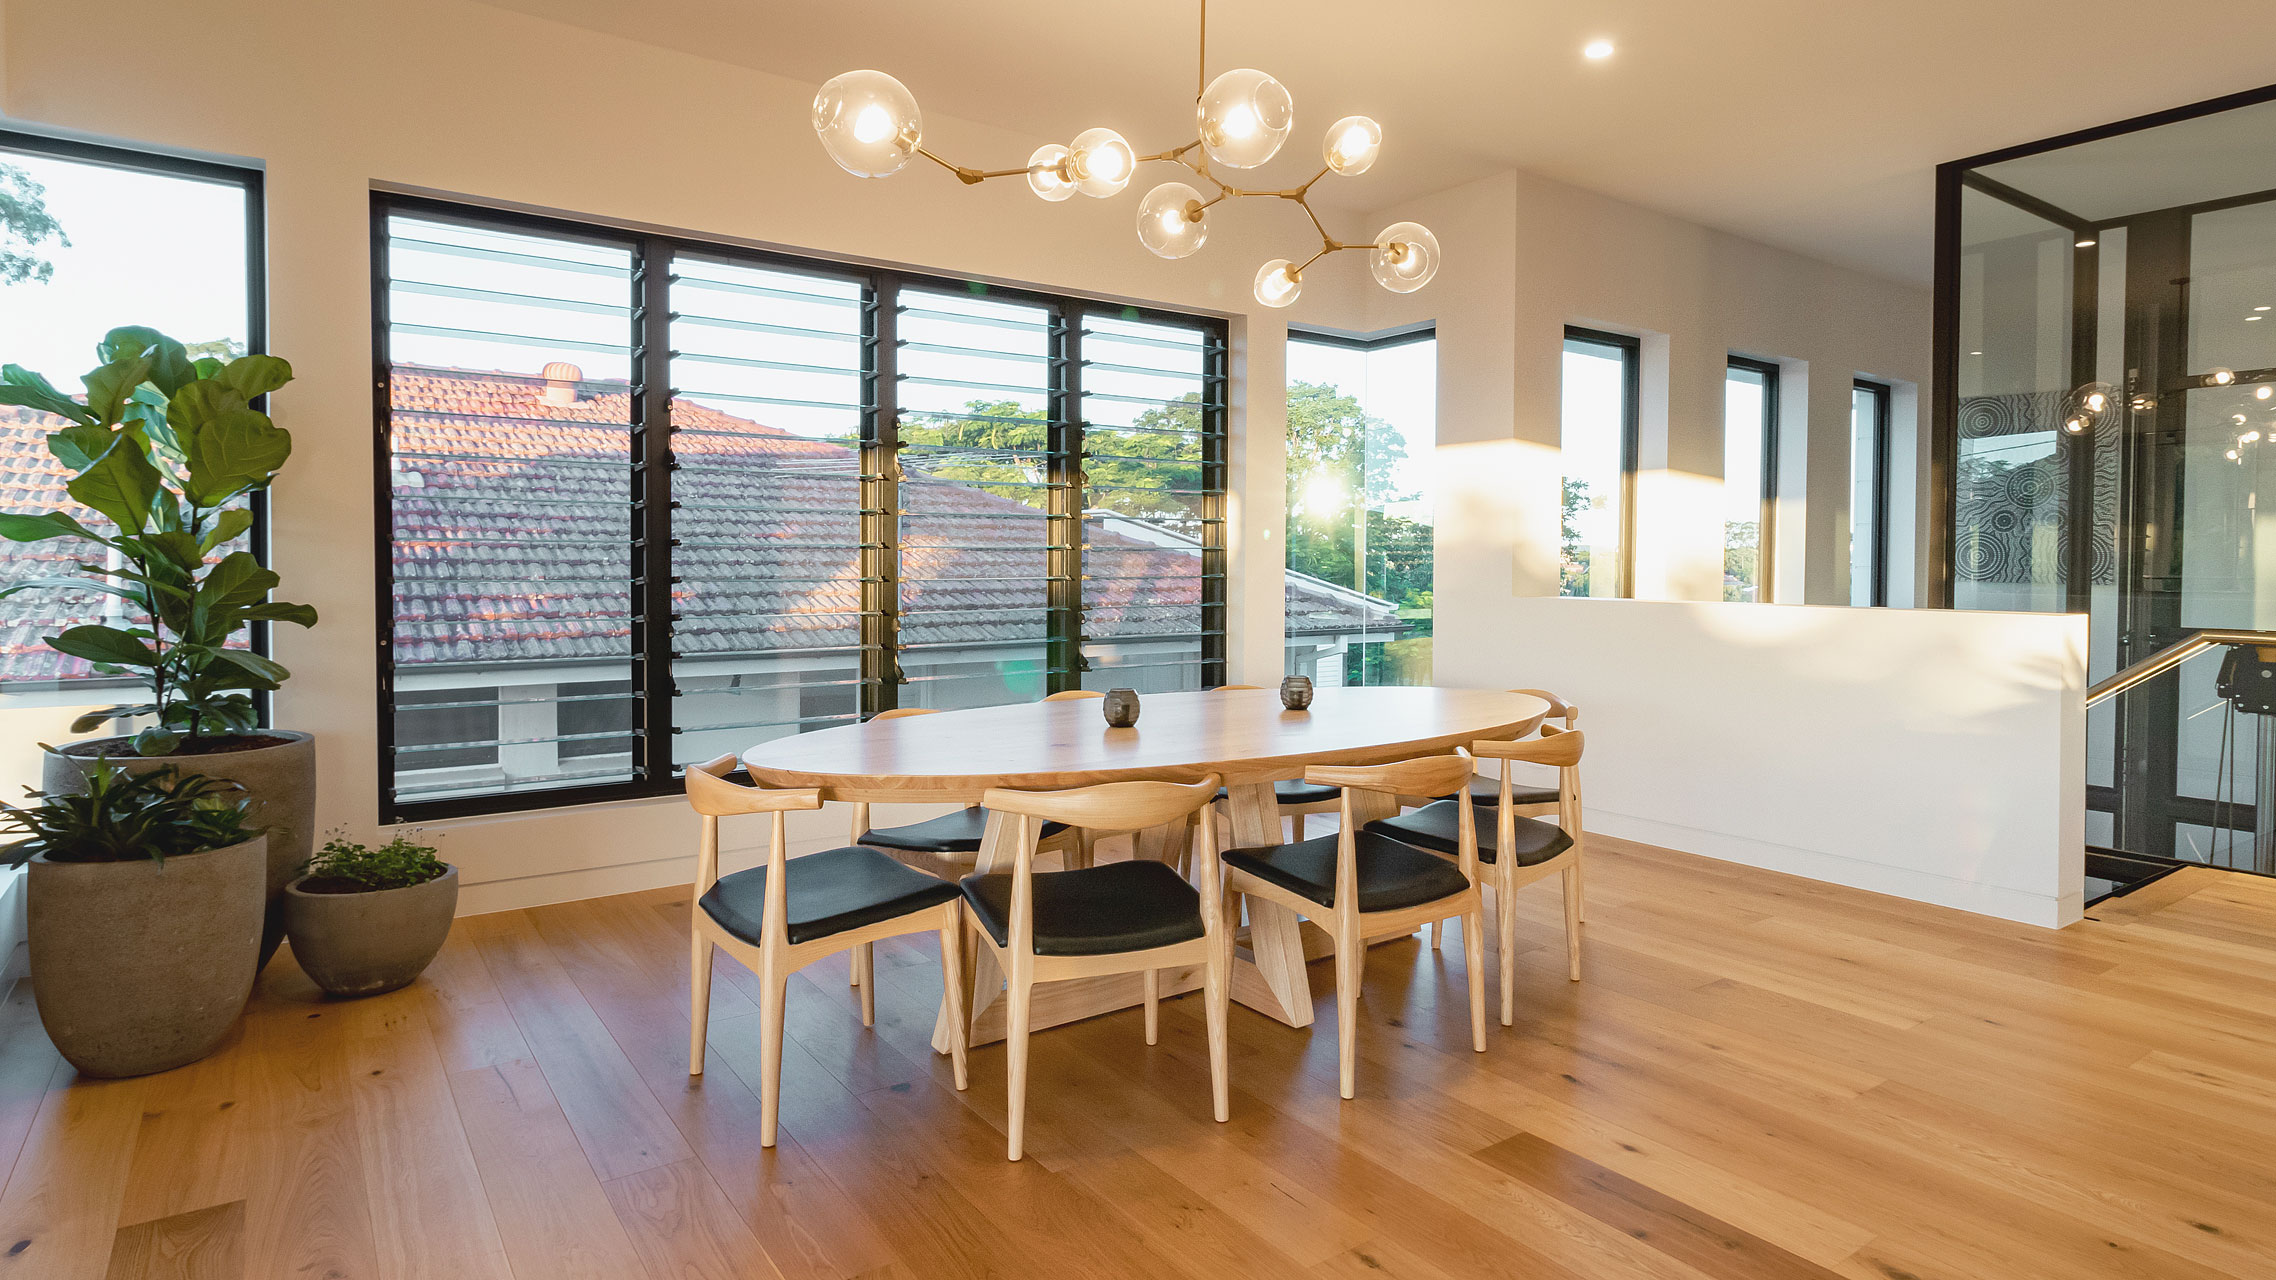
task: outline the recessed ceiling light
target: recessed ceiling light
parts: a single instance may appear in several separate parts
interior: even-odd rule
[[[2249,322],[2263,320],[2263,316],[2256,314],[2245,316],[2245,320]]]
[[[2082,249],[2092,247],[2097,243],[2095,239],[2091,238],[2082,238],[2074,242],[2074,247]]]
[[[1969,352],[1969,356],[1979,357],[1983,355],[1982,351],[1978,350]]]
[[[1598,39],[1590,42],[1584,46],[1583,52],[1585,57],[1591,60],[1601,60],[1611,57],[1615,51],[1615,46],[1610,40]]]
[[[2254,307],[2255,312],[2266,312],[2271,310],[2271,306],[2266,305]]]

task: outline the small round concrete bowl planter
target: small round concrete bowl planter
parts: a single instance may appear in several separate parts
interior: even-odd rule
[[[333,996],[360,997],[393,991],[412,983],[439,952],[452,926],[459,889],[458,869],[452,865],[440,877],[407,887],[369,891],[325,892],[303,888],[321,877],[303,876],[285,886],[284,921],[295,960],[317,985]]]
[[[254,983],[263,930],[267,849],[264,836],[232,845],[158,861],[54,862],[37,855],[28,864],[27,940],[34,993],[42,1024],[62,1056],[87,1077],[118,1078],[162,1072],[201,1059],[219,1046],[244,1009]]]
[[[214,751],[146,757],[137,754],[127,736],[79,741],[43,751],[43,790],[56,793],[84,790],[86,776],[102,763],[129,773],[142,773],[171,766],[240,786],[256,801],[247,824],[268,830],[268,864],[265,875],[265,899],[268,913],[258,956],[264,967],[283,938],[281,891],[311,856],[315,831],[316,768],[313,736],[305,733],[265,729],[246,738],[221,740]]]

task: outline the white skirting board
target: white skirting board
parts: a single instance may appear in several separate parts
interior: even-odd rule
[[[2083,896],[2085,616],[1566,598],[1525,598],[1473,603],[1439,617],[1435,664],[1441,684],[1546,688],[1578,704],[1588,742],[1582,775],[1590,829],[1696,854],[2027,923],[2058,928],[2079,918]]]

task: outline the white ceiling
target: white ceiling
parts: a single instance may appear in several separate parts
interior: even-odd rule
[[[2276,81],[2259,0],[1657,0],[1517,3],[1493,0],[1217,0],[1210,12],[1210,70],[1253,65],[1279,76],[1296,97],[1298,134],[1254,185],[1293,183],[1317,166],[1318,136],[1341,115],[1369,113],[1385,125],[1385,155],[1371,173],[1319,194],[1339,206],[1368,210],[1516,167],[1826,260],[1925,285],[1931,265],[1931,169],[1939,162]],[[1196,0],[836,0],[835,4],[723,0],[484,0],[497,6],[816,83],[843,70],[873,66],[903,79],[932,118],[956,116],[1059,141],[1096,123],[1119,127],[1142,151],[1166,149],[1191,138]],[[1024,163],[1025,156],[965,155],[945,123],[926,140],[957,162],[994,168]],[[1579,48],[1597,36],[1618,42],[1611,60],[1586,62]]]

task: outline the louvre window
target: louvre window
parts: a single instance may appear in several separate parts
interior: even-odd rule
[[[385,821],[668,793],[686,765],[898,706],[964,707],[1023,700],[1086,684],[1181,690],[1222,682],[1225,336],[1218,322],[1093,304],[390,196],[374,197],[383,301],[376,336],[387,376],[380,410],[393,630],[383,677]]]

